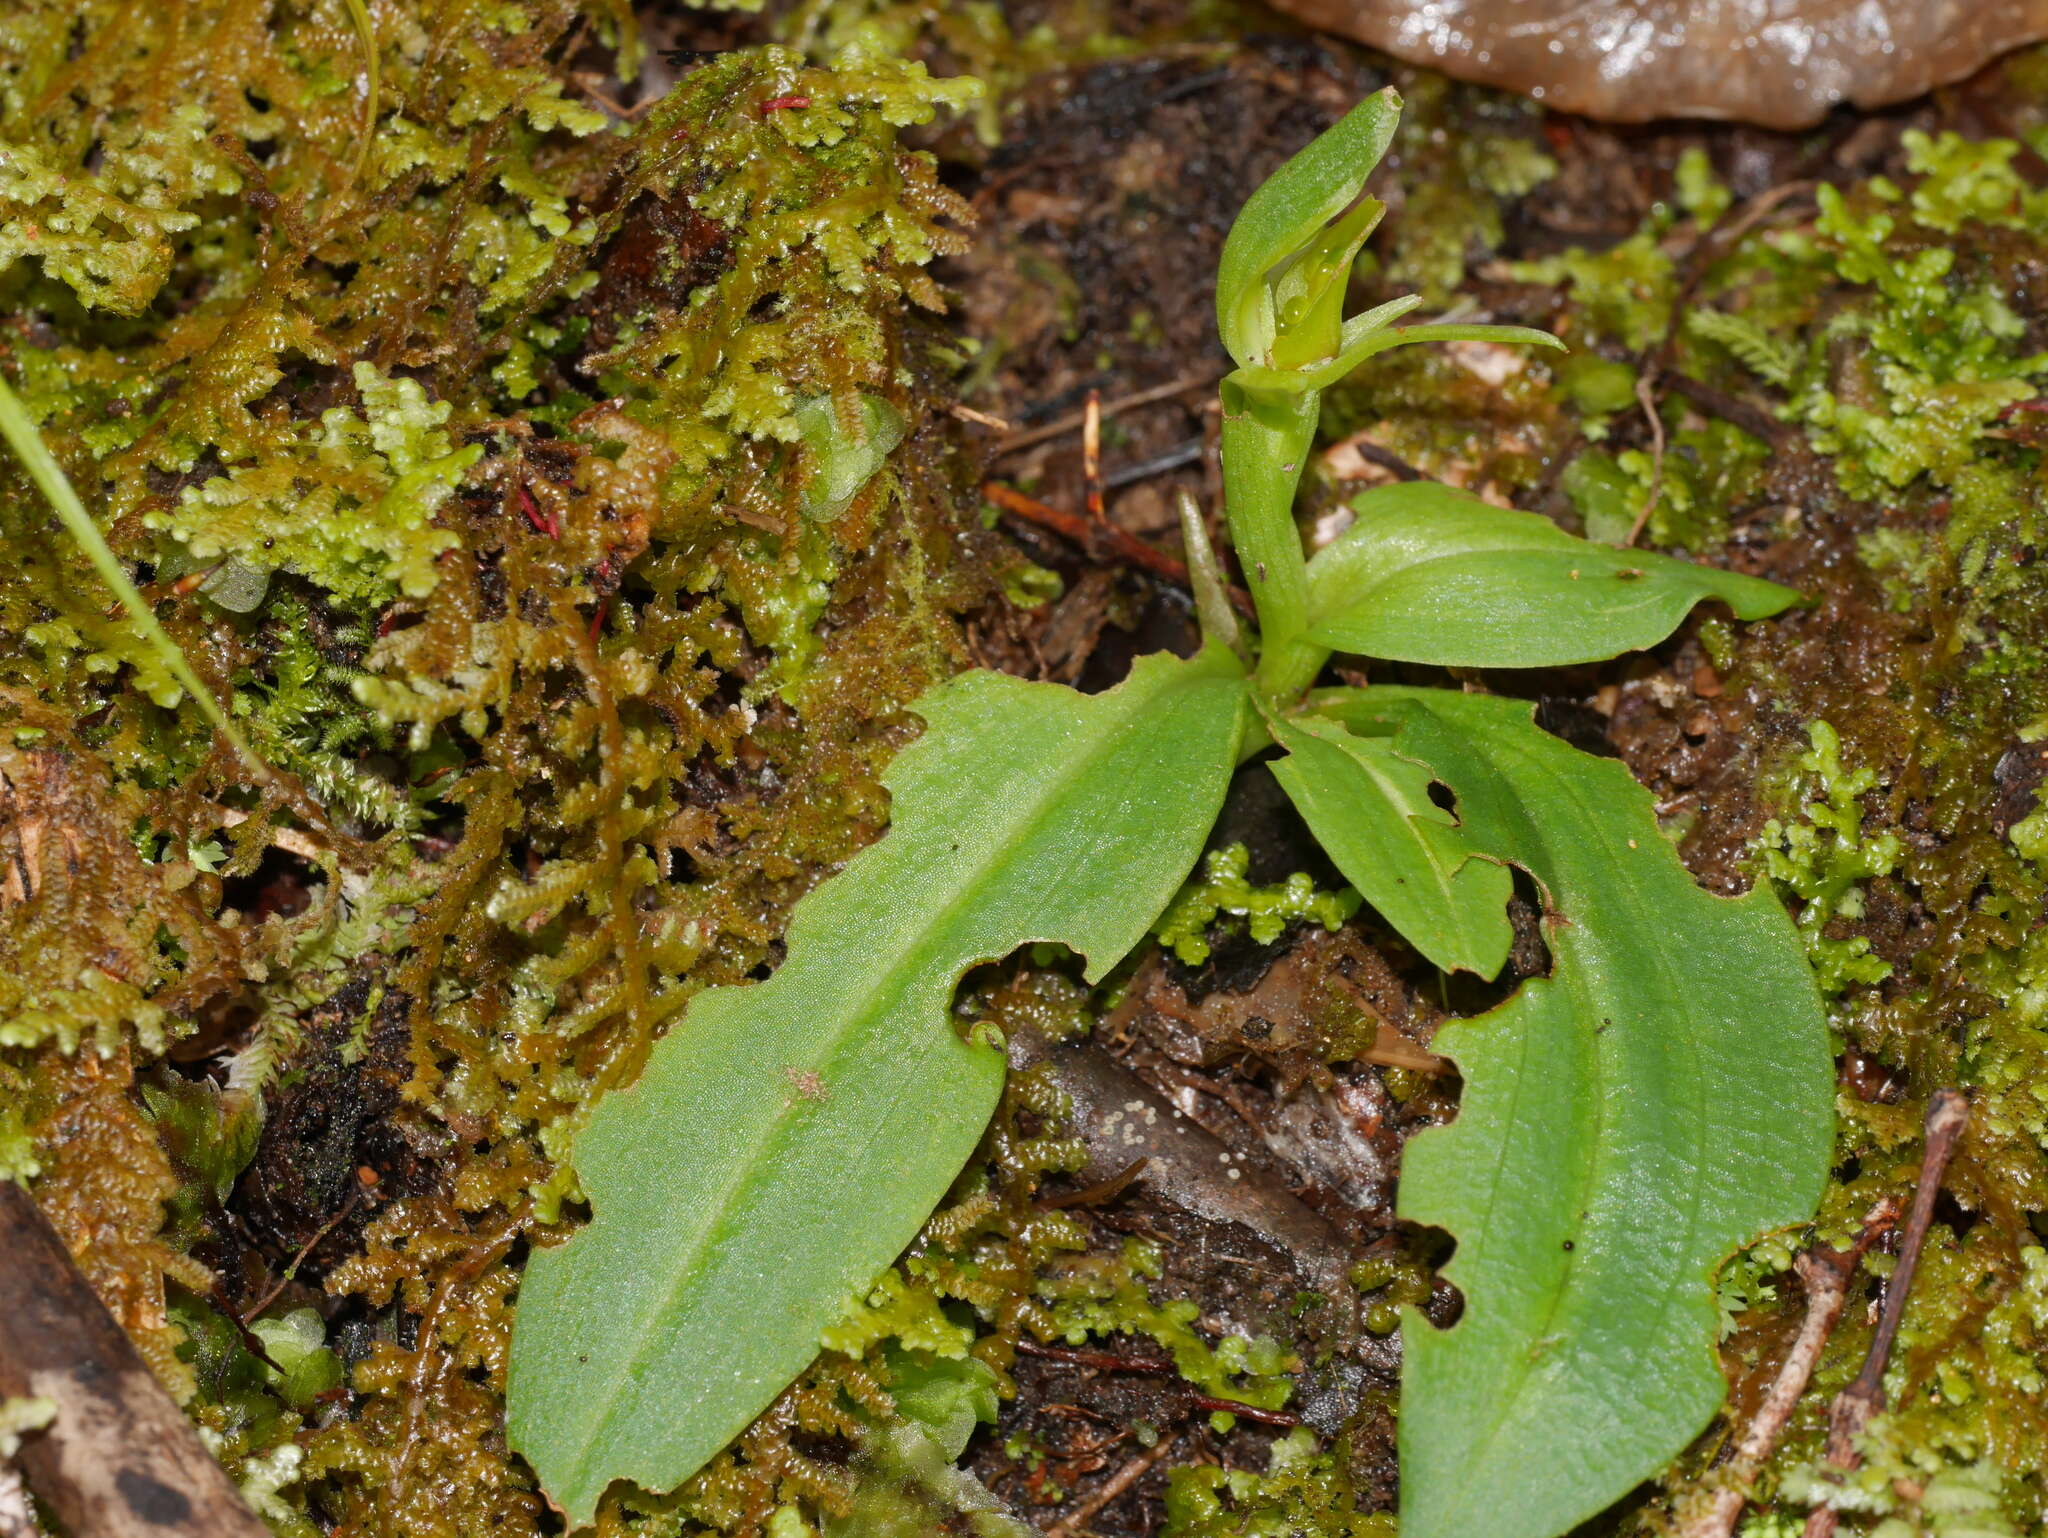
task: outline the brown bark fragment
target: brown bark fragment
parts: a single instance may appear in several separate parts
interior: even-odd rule
[[[57,1404],[57,1416],[49,1428],[24,1440],[17,1458],[31,1488],[75,1538],[268,1538],[266,1527],[246,1508],[228,1477],[77,1269],[65,1247],[22,1187],[0,1181],[0,1396],[41,1396]]]

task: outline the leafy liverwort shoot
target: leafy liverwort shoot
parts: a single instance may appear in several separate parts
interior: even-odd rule
[[[1237,369],[1222,383],[1226,520],[1258,614],[1257,636],[1237,636],[1197,520],[1185,520],[1209,641],[1197,657],[1152,656],[1103,696],[975,670],[923,696],[924,734],[890,770],[892,831],[797,906],[782,967],[767,982],[700,993],[635,1085],[598,1105],[573,1154],[593,1220],[565,1245],[536,1250],[525,1273],[510,1366],[510,1432],[572,1524],[587,1525],[613,1479],[672,1489],[737,1435],[815,1356],[820,1335],[913,1238],[974,1149],[1004,1081],[1000,1047],[956,1032],[949,1007],[963,972],[1035,941],[1071,946],[1098,980],[1136,945],[1195,863],[1236,764],[1271,745],[1270,769],[1347,880],[1434,965],[1494,978],[1509,954],[1512,867],[1541,892],[1553,967],[1488,1014],[1447,1024],[1435,1040],[1465,1079],[1458,1119],[1414,1138],[1403,1160],[1401,1216],[1451,1231],[1464,1314],[1448,1331],[1408,1313],[1400,1433],[1403,1538],[1553,1538],[1659,1471],[1721,1403],[1711,1277],[1732,1249],[1814,1211],[1831,1147],[1831,1070],[1819,1000],[1791,924],[1767,891],[1722,900],[1692,883],[1631,777],[1537,729],[1524,702],[1409,687],[1312,688],[1331,653],[1458,667],[1545,667],[1595,661],[1658,642],[1704,599],[1755,619],[1795,601],[1775,584],[1571,538],[1546,521],[1425,482],[1364,492],[1351,529],[1307,561],[1292,510],[1325,389],[1376,351],[1459,337],[1556,346],[1543,332],[1473,325],[1397,326],[1413,299],[1343,316],[1351,264],[1383,209],[1360,192],[1397,126],[1399,98],[1383,90],[1302,151],[1251,197],[1228,237],[1218,279],[1218,322]]]

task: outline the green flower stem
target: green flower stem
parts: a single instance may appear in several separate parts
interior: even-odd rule
[[[132,625],[246,765],[262,780],[270,779],[269,767],[254,753],[209,690],[191,668],[179,646],[164,631],[91,518],[24,407],[4,378],[0,378],[0,432],[127,613]]]
[[[1313,683],[1331,654],[1330,648],[1304,639],[1298,639],[1281,648],[1267,648],[1261,655],[1255,677],[1255,685],[1261,698],[1274,702],[1282,709],[1290,709],[1301,694]]]
[[[1314,438],[1319,412],[1319,391],[1302,391],[1287,395],[1244,391],[1233,378],[1223,381],[1222,461],[1226,515],[1237,557],[1257,611],[1261,637],[1260,687],[1270,692],[1270,679],[1299,675],[1309,612],[1306,565],[1293,515],[1294,494]]]

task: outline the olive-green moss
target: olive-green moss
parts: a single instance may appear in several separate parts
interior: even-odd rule
[[[916,727],[903,706],[965,659],[954,615],[998,591],[1012,559],[976,526],[943,403],[951,357],[911,311],[944,307],[925,264],[961,241],[969,213],[899,132],[972,102],[977,87],[856,47],[823,66],[770,47],[710,59],[639,119],[616,118],[561,60],[599,49],[628,77],[640,53],[623,6],[371,3],[367,39],[342,1],[285,8],[223,0],[192,8],[44,7],[0,20],[0,294],[10,315],[4,367],[161,619],[275,771],[275,784],[250,787],[121,619],[16,466],[0,469],[0,765],[9,798],[9,889],[0,900],[0,1164],[27,1176],[65,1233],[94,1235],[92,1275],[278,1530],[464,1535],[535,1529],[542,1502],[502,1437],[502,1371],[520,1248],[569,1215],[559,1158],[590,1098],[625,1078],[695,987],[739,980],[767,959],[793,900],[883,826],[879,769]],[[254,1323],[282,1374],[249,1353],[189,1250],[223,1237],[222,1203],[252,1156],[260,1108],[319,1053],[361,1054],[367,1017],[324,1034],[306,1024],[351,984],[400,1009],[402,1100],[422,1113],[433,1176],[375,1211],[324,1286],[371,1317],[340,1385],[299,1290]],[[674,1498],[612,1501],[605,1526],[754,1531],[788,1500],[817,1512],[843,1497],[844,1477],[795,1451],[792,1433],[854,1434],[889,1407],[877,1368],[889,1330],[820,1365],[727,1458]],[[808,494],[838,444],[799,433],[798,411],[821,401],[857,440],[862,400],[882,400],[900,429],[828,503]],[[245,1021],[224,1093],[146,1065],[222,1018]],[[280,873],[307,895],[275,913],[257,903]]]
[[[90,0],[0,19],[0,281],[7,371],[166,624],[281,778],[250,787],[122,620],[15,468],[0,469],[0,758],[11,886],[0,894],[0,1172],[28,1175],[101,1289],[279,1531],[464,1536],[536,1527],[541,1503],[502,1439],[501,1377],[519,1249],[575,1213],[560,1157],[589,1098],[624,1077],[697,986],[738,980],[769,959],[789,904],[883,825],[878,770],[915,727],[902,707],[964,658],[956,618],[1017,573],[971,517],[971,477],[936,406],[955,364],[926,262],[964,240],[967,212],[899,130],[963,109],[993,138],[1003,95],[930,79],[898,57],[932,41],[998,86],[1133,45],[1099,23],[1015,40],[988,7],[797,7],[780,49],[744,50],[694,66],[658,108],[624,122],[560,64],[571,36],[631,71],[639,50],[618,4],[371,3],[376,85],[343,0],[130,9]],[[1817,218],[1768,221],[1715,263],[1673,328],[1677,250],[1729,202],[1700,156],[1681,162],[1671,201],[1634,240],[1525,268],[1580,351],[1559,369],[1439,352],[1391,356],[1330,397],[1327,423],[1504,494],[1535,495],[1580,432],[1561,487],[1596,535],[1633,522],[1653,479],[1646,450],[1608,445],[1635,410],[1633,355],[1672,334],[1676,368],[1762,402],[1830,463],[1837,492],[1896,512],[1859,525],[1850,577],[1897,626],[1877,682],[1818,675],[1795,656],[1799,622],[1699,637],[1732,688],[1755,690],[1771,747],[1758,854],[1806,905],[1843,1044],[1898,1076],[1897,1098],[1842,1098],[1842,1169],[1816,1230],[1837,1239],[1913,1174],[1918,1106],[1938,1083],[1971,1091],[1975,1127],[1950,1189],[1974,1223],[1940,1231],[1915,1292],[1855,1525],[1947,1534],[2031,1526],[2043,1511],[2044,1256],[2031,1216],[2048,1209],[2048,964],[2038,815],[2000,836],[1986,791],[2006,750],[2048,729],[2048,614],[2031,576],[2041,453],[2024,410],[2042,366],[2017,274],[2040,256],[2048,212],[2003,145],[1909,138],[1906,180],[1825,192]],[[613,1495],[606,1531],[794,1533],[972,1508],[891,1436],[991,1414],[1019,1338],[1145,1333],[1211,1391],[1283,1401],[1280,1348],[1203,1341],[1137,1250],[1089,1250],[1079,1222],[1033,1201],[1039,1178],[1076,1163],[1049,1086],[1022,1076],[954,1196],[813,1368],[725,1455],[673,1496]],[[338,1406],[319,1397],[330,1357],[296,1293],[256,1322],[282,1373],[245,1351],[192,1255],[245,1162],[261,1098],[332,1043],[304,1024],[348,983],[369,981],[407,1011],[404,1098],[436,1130],[432,1188],[385,1203],[325,1285],[369,1314]],[[1409,158],[1391,279],[1449,290],[1504,238],[1503,210],[1547,172],[1521,109],[1435,86],[1412,94],[1442,132]],[[1297,1432],[1265,1469],[1174,1469],[1169,1531],[1373,1533],[1332,1452]],[[1670,402],[1654,540],[1711,554],[1765,491],[1759,440]],[[1797,1305],[1789,1235],[1752,1249],[1722,1278],[1730,1367],[1752,1377]],[[1852,1308],[1750,1520],[1758,1534],[1798,1524],[1826,1397],[1855,1370],[1869,1327]],[[153,1061],[223,1015],[251,1020],[226,1091],[192,1090]],[[1074,1028],[1088,1004],[1053,968],[1023,975],[986,1012]],[[878,401],[904,429],[868,483],[841,498],[833,472],[870,441]],[[309,892],[302,912],[258,914],[249,877],[284,865]],[[953,1408],[921,1422],[905,1406],[950,1371]],[[1408,1296],[1428,1282],[1408,1261],[1359,1283]]]

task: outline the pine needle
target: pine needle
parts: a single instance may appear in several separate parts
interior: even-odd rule
[[[271,778],[269,767],[255,754],[202,681],[196,676],[176,642],[164,631],[84,507],[70,481],[49,450],[32,418],[4,378],[0,378],[0,432],[126,612],[132,625],[252,772],[265,782]]]
[[[366,79],[365,116],[353,174],[354,181],[360,184],[377,123],[380,91],[380,62],[373,22],[365,0],[344,0],[362,42],[365,59]]]

